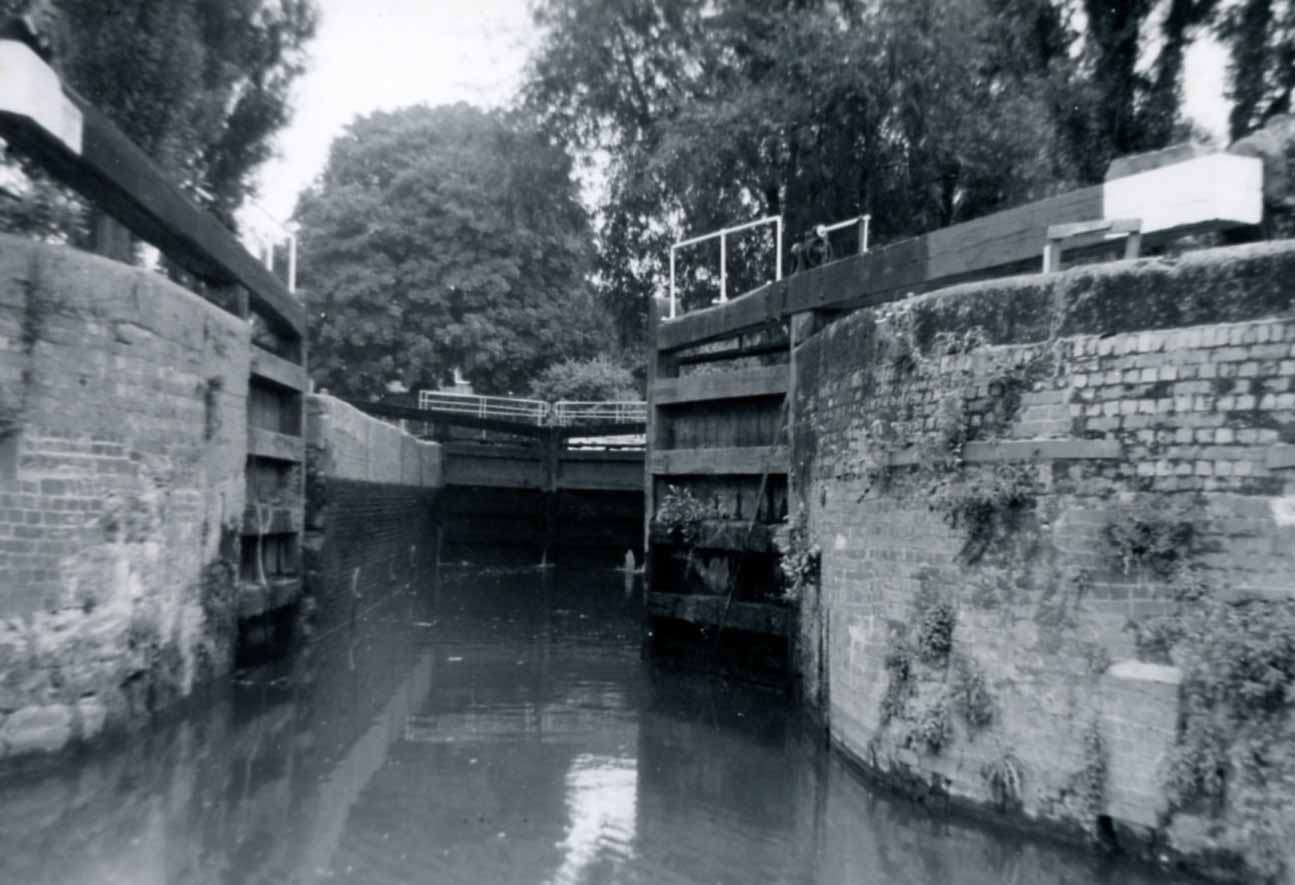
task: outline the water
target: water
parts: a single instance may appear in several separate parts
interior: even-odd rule
[[[615,573],[549,572],[462,572],[398,593],[284,661],[242,675],[181,714],[115,746],[0,782],[0,883],[191,883],[363,882],[492,883],[847,882],[870,883],[1137,883],[1166,880],[1088,854],[943,819],[871,789],[832,756],[779,696],[707,677],[667,671],[640,660],[636,578]]]

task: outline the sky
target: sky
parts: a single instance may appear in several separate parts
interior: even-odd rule
[[[277,156],[262,169],[258,205],[280,222],[290,217],[298,194],[323,170],[331,142],[355,116],[381,109],[391,109],[423,102],[433,105],[465,101],[490,108],[508,102],[519,88],[530,44],[536,37],[526,0],[319,0],[323,19],[310,52],[311,66],[295,87],[294,119],[278,138]],[[259,224],[261,213],[245,213],[246,223]]]
[[[464,101],[491,108],[509,102],[520,85],[528,52],[537,39],[526,0],[319,0],[323,19],[311,52],[311,67],[296,86],[294,119],[278,138],[278,156],[262,170],[257,206],[243,212],[243,226],[271,230],[291,216],[299,192],[322,171],[332,139],[357,115],[424,102],[432,105]],[[1185,67],[1185,111],[1204,127],[1222,137],[1226,130],[1226,108],[1222,96],[1225,57],[1217,42],[1198,39],[1189,50]]]

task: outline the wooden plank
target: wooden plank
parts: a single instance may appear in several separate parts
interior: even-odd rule
[[[238,590],[238,610],[240,620],[262,615],[294,603],[301,598],[303,590],[303,579],[299,577],[272,578],[264,585],[257,582],[247,581],[240,582]]]
[[[304,438],[256,427],[248,427],[248,455],[256,457],[295,463],[302,463],[304,459]]]
[[[212,216],[193,204],[106,116],[73,94],[64,95],[82,116],[80,144],[49,128],[11,93],[12,79],[0,79],[0,135],[60,182],[72,188],[210,286],[241,285],[248,290],[254,307],[278,331],[297,341],[306,335],[306,310],[277,277],[246,250],[234,235]]]
[[[247,535],[272,534],[294,534],[302,531],[302,510],[298,507],[271,507],[266,514],[266,525],[262,527],[256,506],[248,506],[244,512],[242,534]]]
[[[309,379],[305,367],[285,359],[259,347],[253,345],[251,360],[251,377],[266,381],[282,387],[297,391],[306,391],[309,387]]]
[[[745,329],[757,327],[783,315],[785,310],[786,285],[785,281],[766,285],[729,302],[692,312],[676,319],[660,321],[657,337],[658,350],[670,350],[730,336]]]
[[[1052,439],[1048,440],[1009,440],[975,441],[966,443],[963,449],[962,458],[965,463],[993,463],[1019,461],[1092,460],[1109,460],[1120,459],[1123,455],[1123,448],[1117,440]],[[889,462],[889,466],[912,466],[922,462],[921,450],[911,448],[892,453]]]
[[[722,372],[708,372],[656,381],[654,385],[655,402],[659,405],[726,399],[743,399],[753,397],[783,395],[787,390],[789,369],[785,364],[776,366],[748,368]]]
[[[684,365],[725,361],[787,352],[788,342],[784,339],[697,352],[677,355],[677,364]]]
[[[697,527],[695,542],[691,545],[698,549],[722,550],[735,552],[778,553],[783,552],[778,542],[778,534],[784,527],[783,523],[774,525],[758,523],[752,527],[749,519],[706,519]],[[652,541],[666,546],[675,543],[669,531],[658,525],[649,524]]]
[[[530,459],[539,462],[544,459],[544,448],[534,446],[481,444],[470,442],[448,442],[441,444],[443,457],[459,457],[509,459]]]
[[[777,636],[785,635],[791,610],[785,605],[742,602],[735,601],[726,605],[726,597],[717,595],[683,594],[651,592],[647,594],[647,612],[650,618],[678,620],[698,625],[717,626],[722,622],[725,630],[730,630]]]
[[[677,449],[652,452],[650,462],[652,475],[761,475],[767,472],[773,474],[786,474],[789,462],[789,452],[787,446],[755,446],[751,447],[696,449]]]

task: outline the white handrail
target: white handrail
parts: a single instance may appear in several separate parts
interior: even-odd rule
[[[637,423],[646,421],[646,401],[558,401],[552,405],[551,419],[554,424],[565,426],[580,421],[595,421],[613,423]]]
[[[418,408],[460,414],[469,414],[481,417],[521,418],[539,424],[543,424],[550,411],[550,405],[546,401],[518,398],[488,396],[438,391],[423,390],[419,392]]]
[[[669,258],[670,262],[670,319],[677,316],[676,253],[678,249],[716,238],[720,238],[720,293],[719,300],[722,304],[727,301],[727,247],[726,240],[728,235],[771,223],[775,224],[775,280],[782,280],[782,244],[783,224],[781,215],[770,215],[738,225],[679,241],[671,246]]]

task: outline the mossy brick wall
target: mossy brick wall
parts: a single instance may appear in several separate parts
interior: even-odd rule
[[[0,757],[34,749],[53,750],[111,724],[151,712],[231,665],[234,632],[233,583],[238,554],[237,521],[243,509],[250,332],[245,323],[149,271],[110,262],[72,250],[0,236]]]
[[[351,623],[360,613],[414,580],[435,559],[437,538],[435,504],[442,481],[442,454],[440,444],[421,441],[391,424],[372,417],[335,398],[324,395],[307,396],[307,532],[305,544],[307,580],[314,629],[321,634]]]
[[[1181,670],[1138,658],[1137,629],[1175,606],[1167,580],[1144,564],[1129,565],[1111,543],[1107,527],[1133,509],[1191,514],[1196,534],[1183,552],[1212,592],[1232,602],[1295,598],[1295,244],[1282,242],[1079,268],[1061,273],[964,285],[850,315],[808,340],[796,353],[792,478],[823,552],[821,593],[807,598],[802,615],[809,695],[822,701],[835,740],[874,771],[941,797],[1091,834],[1106,825],[1192,856],[1247,848],[1220,841],[1221,824],[1240,817],[1239,802],[1270,808],[1287,833],[1294,822],[1279,785],[1295,771],[1273,770],[1272,787],[1230,794],[1227,807],[1201,817],[1170,808],[1165,779],[1178,737]],[[987,542],[969,543],[967,520],[951,527],[937,486],[947,491],[1007,483],[1028,490],[1028,503],[992,525]],[[944,600],[953,611],[952,647],[913,659],[931,600]],[[958,710],[968,671],[983,679],[980,723]],[[935,470],[925,465],[946,455],[952,425],[966,433],[965,462]]]

